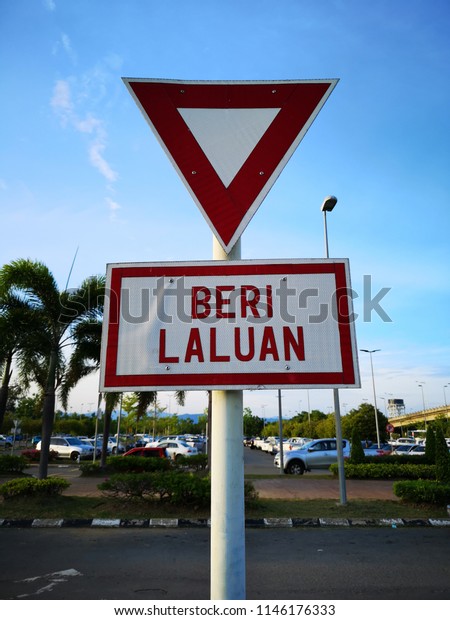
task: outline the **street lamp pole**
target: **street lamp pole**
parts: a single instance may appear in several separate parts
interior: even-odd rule
[[[424,418],[424,423],[425,429],[427,423],[425,409],[426,409],[425,404],[424,392],[423,385],[426,382],[420,382],[422,383],[418,383],[418,387],[422,388],[421,389],[422,395],[422,399]]]
[[[447,407],[446,393],[445,390],[448,386],[449,388],[448,384],[447,384],[443,386],[444,399],[445,407]]]
[[[380,437],[378,420],[377,409],[376,394],[374,376],[372,356],[373,353],[380,351],[379,349],[375,350],[369,350],[361,349],[361,351],[369,353],[370,358],[372,381],[374,399],[375,415],[376,430],[377,440],[377,445],[380,449]]]
[[[337,452],[337,458],[340,494],[340,505],[347,505],[346,485],[345,476],[343,446],[341,420],[339,394],[339,390],[337,388],[333,388],[333,394],[335,417]],[[327,212],[331,212],[337,203],[337,198],[334,196],[327,196],[322,203],[321,210],[324,215],[324,229],[325,251],[325,258],[329,258],[328,236],[327,227]]]

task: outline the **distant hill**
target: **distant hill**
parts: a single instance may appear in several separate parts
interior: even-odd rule
[[[196,413],[188,413],[184,414],[177,414],[177,418],[179,418],[185,420],[189,418],[190,419],[195,423],[197,423],[198,422],[200,417],[204,416],[204,414]],[[174,414],[169,414],[165,412],[161,414],[160,413],[158,417],[169,417],[169,415],[173,415]]]

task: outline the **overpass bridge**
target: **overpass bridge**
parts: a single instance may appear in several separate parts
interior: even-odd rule
[[[443,406],[427,409],[409,414],[395,415],[388,415],[389,423],[393,425],[396,433],[401,433],[404,427],[408,427],[416,424],[420,428],[424,428],[428,422],[430,422],[438,418],[450,418],[450,405],[443,405]]]

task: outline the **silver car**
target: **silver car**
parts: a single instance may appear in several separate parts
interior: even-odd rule
[[[301,474],[312,469],[320,469],[327,468],[332,464],[337,462],[337,443],[336,438],[326,438],[324,439],[318,439],[311,441],[300,448],[291,450],[283,454],[283,469],[285,473],[292,474]],[[350,441],[342,439],[344,458],[350,457]],[[279,468],[281,467],[280,462],[280,453],[277,453],[274,460],[274,465]]]
[[[50,450],[56,453],[56,457],[67,457],[74,461],[84,458],[90,458],[93,456],[94,448],[83,443],[79,438],[73,437],[52,437],[50,441]],[[37,451],[41,449],[41,442],[40,440],[36,446]]]

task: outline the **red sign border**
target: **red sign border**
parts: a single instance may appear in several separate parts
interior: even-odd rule
[[[231,82],[159,80],[140,78],[122,78],[126,86],[210,227],[224,249],[228,253],[241,235],[304,136],[336,85],[338,79],[277,81]],[[179,112],[178,108],[234,109],[281,108],[279,112],[228,187],[224,185]]]
[[[356,350],[356,339],[351,319],[348,291],[350,287],[347,259],[312,259],[308,261],[275,262],[271,261],[221,261],[189,263],[167,263],[109,264],[107,274],[107,288],[110,292],[109,301],[105,308],[102,342],[102,357],[100,383],[100,391],[145,391],[219,389],[251,389],[347,387],[360,387]],[[139,277],[154,277],[260,275],[264,273],[269,275],[310,274],[334,273],[336,278],[337,305],[342,365],[342,372],[334,373],[295,373],[287,371],[283,373],[224,373],[149,375],[116,375],[121,287],[122,278]]]

